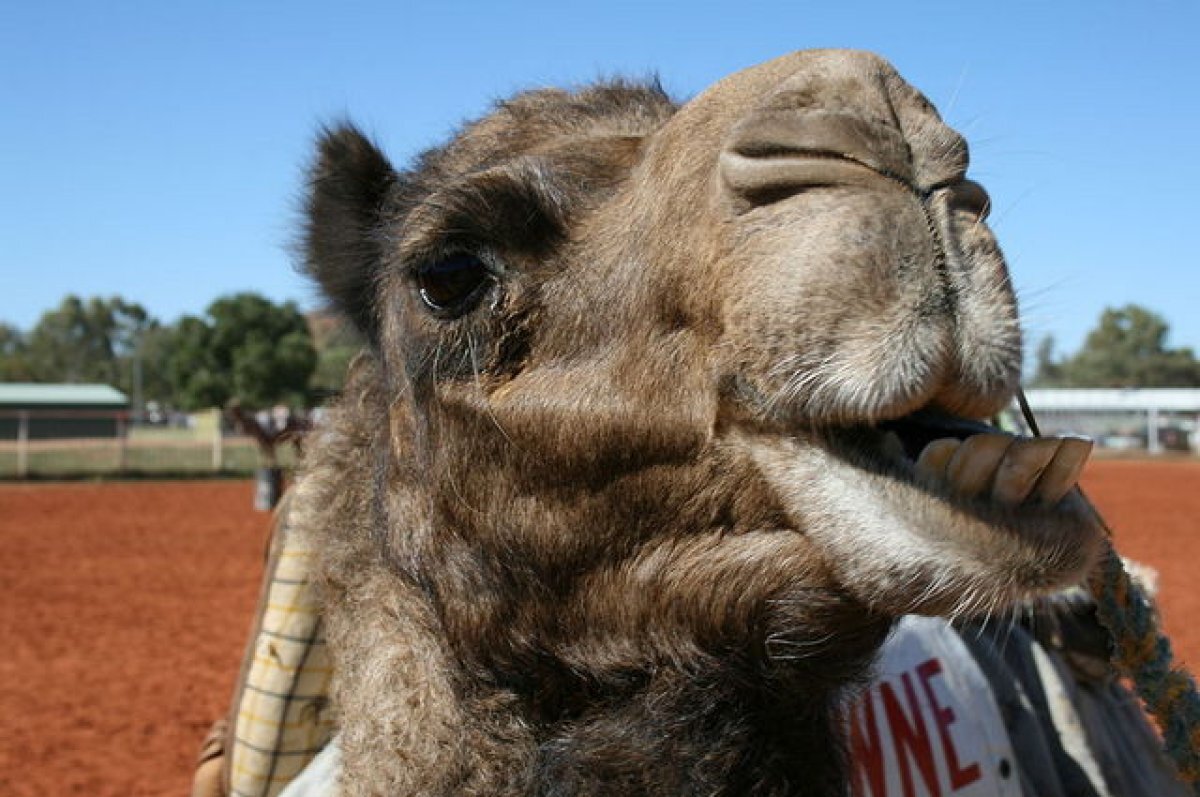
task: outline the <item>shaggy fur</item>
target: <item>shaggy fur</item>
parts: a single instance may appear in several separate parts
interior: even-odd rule
[[[371,342],[328,425],[315,436],[294,507],[296,524],[323,552],[317,567],[327,606],[348,795],[841,795],[845,787],[838,707],[902,612],[963,614],[993,609],[1080,578],[1096,556],[1097,531],[1078,506],[1003,508],[919,479],[908,460],[884,454],[878,424],[926,408],[983,418],[1009,402],[1019,374],[1020,335],[1006,269],[983,219],[987,195],[966,179],[966,145],[888,65],[870,54],[822,51],[794,54],[732,76],[679,108],[654,86],[609,83],[575,92],[539,91],[518,95],[400,173],[352,126],[326,131],[312,172],[306,245],[310,273]]]

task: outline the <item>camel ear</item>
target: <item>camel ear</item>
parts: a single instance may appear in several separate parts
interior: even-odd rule
[[[305,269],[319,284],[327,298],[374,344],[379,336],[374,296],[377,276],[380,272],[383,253],[381,230],[382,208],[398,175],[381,151],[352,125],[345,124],[324,130],[319,140],[317,157],[309,178],[304,246]]]

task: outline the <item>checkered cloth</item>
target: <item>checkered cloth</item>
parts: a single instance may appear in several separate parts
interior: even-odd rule
[[[286,498],[278,508],[256,620],[244,660],[231,714],[232,724],[226,761],[228,792],[233,797],[275,797],[327,743],[334,729],[327,703],[331,670],[321,619],[307,578],[312,554],[288,531]]]

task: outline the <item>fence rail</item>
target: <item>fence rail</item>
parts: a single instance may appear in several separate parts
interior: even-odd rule
[[[253,438],[233,432],[217,409],[188,416],[186,425],[137,423],[128,411],[79,411],[55,409],[51,410],[0,410],[0,479],[144,476],[250,475],[265,464]],[[1100,448],[1132,450],[1153,454],[1176,452],[1200,453],[1200,413],[1138,409],[1117,410],[1068,404],[1039,407],[1034,407],[1044,434],[1081,433],[1095,438]],[[277,451],[279,467],[288,468],[295,466],[296,447],[282,443]],[[1030,391],[1031,400],[1040,398],[1036,391]]]
[[[198,415],[199,420],[186,428],[134,423],[127,411],[105,411],[23,410],[0,412],[0,479],[92,477],[112,476],[249,475],[264,464],[252,438],[226,430],[217,411]],[[285,467],[295,464],[293,446],[280,446],[279,464]]]

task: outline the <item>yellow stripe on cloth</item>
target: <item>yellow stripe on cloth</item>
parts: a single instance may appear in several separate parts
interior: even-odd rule
[[[320,617],[307,576],[311,555],[289,531],[285,518],[275,531],[281,538],[276,540],[268,564],[270,580],[260,600],[260,626],[248,652],[250,658],[242,680],[243,686],[235,707],[229,766],[230,792],[238,797],[274,797],[301,771],[332,736],[332,723],[327,704],[331,668]]]

